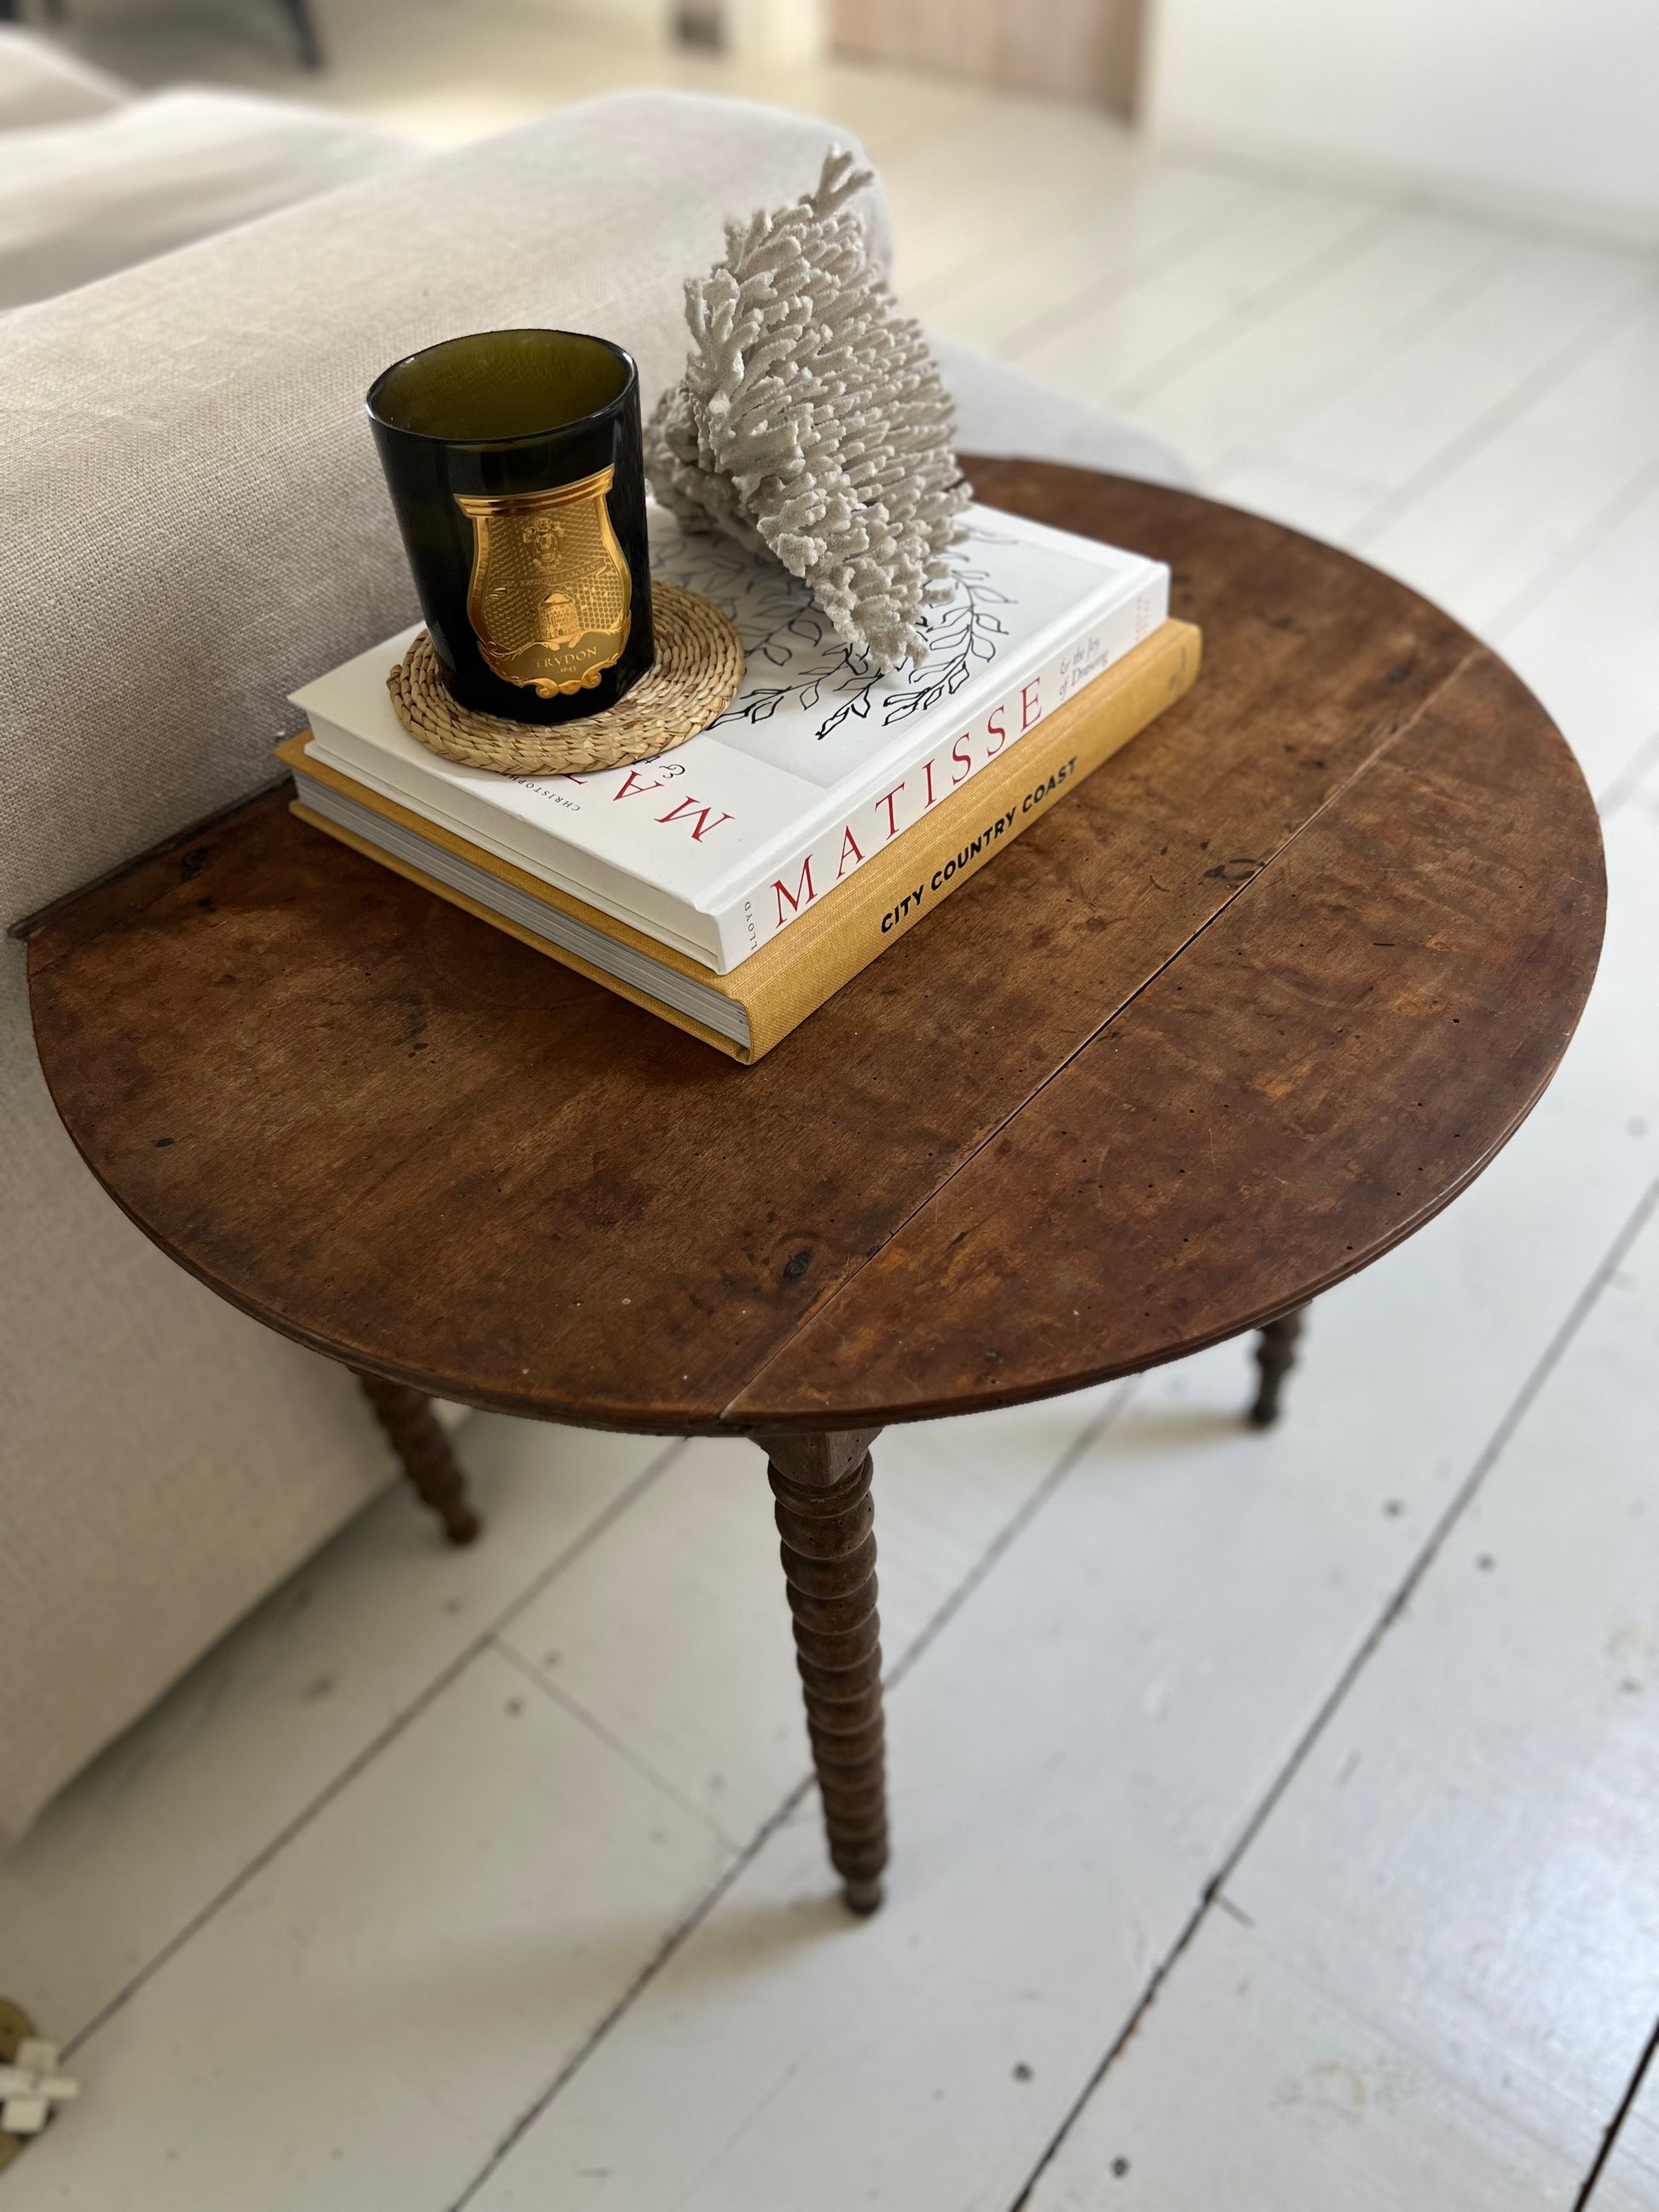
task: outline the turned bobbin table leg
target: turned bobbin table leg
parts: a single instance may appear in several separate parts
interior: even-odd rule
[[[882,1899],[881,1874],[887,1862],[884,1734],[870,1444],[878,1431],[757,1437],[767,1455],[796,1649],[831,1862],[842,1878],[846,1902],[857,1913],[873,1912]]]
[[[1261,1428],[1273,1425],[1279,1417],[1280,1395],[1284,1380],[1295,1363],[1297,1346],[1309,1309],[1304,1306],[1279,1317],[1260,1330],[1255,1354],[1260,1374],[1258,1392],[1247,1416],[1251,1425]]]
[[[428,1398],[417,1390],[360,1370],[354,1371],[419,1498],[440,1517],[450,1543],[465,1546],[476,1539],[483,1525],[467,1498],[465,1479]]]

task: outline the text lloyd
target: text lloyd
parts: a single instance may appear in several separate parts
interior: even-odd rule
[[[1058,793],[1075,768],[1074,756],[1024,797],[1018,809],[1011,808],[980,833],[956,856],[933,872],[930,888],[937,892],[957,874],[983,859],[1019,817],[1025,815]],[[920,884],[883,917],[881,933],[889,933],[920,908],[924,897],[924,886]]]

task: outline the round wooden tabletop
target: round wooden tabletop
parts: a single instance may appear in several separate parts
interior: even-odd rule
[[[1000,1405],[1143,1369],[1267,1321],[1364,1266],[1433,1215],[1486,1164],[1540,1096],[1589,989],[1601,938],[1604,885],[1595,813],[1565,741],[1505,665],[1441,611],[1373,569],[1269,522],[1173,491],[1042,465],[970,463],[981,499],[1168,560],[1177,611],[1204,628],[1206,663],[1197,690],[756,1066],[746,1069],[296,822],[275,793],[55,911],[29,944],[36,1036],[57,1106],[93,1172],[154,1240],[234,1304],[321,1351],[427,1391],[526,1415],[652,1431],[733,1432],[856,1427]]]

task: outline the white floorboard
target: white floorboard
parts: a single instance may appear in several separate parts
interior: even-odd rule
[[[1033,342],[1018,337],[1002,346],[1003,354],[1032,373],[1100,405],[1122,404],[1194,361],[1200,349],[1224,341],[1250,319],[1265,315],[1277,301],[1331,268],[1340,266],[1384,227],[1389,217],[1371,203],[1325,191],[1265,184],[1238,189],[1225,216],[1190,250],[1138,270],[1061,328]]]
[[[1595,788],[1604,791],[1620,779],[1659,728],[1659,465],[1653,463],[1632,482],[1627,495],[1616,504],[1595,544],[1581,549],[1527,611],[1498,630],[1497,641],[1571,738]]]
[[[1221,1908],[1212,1911],[1029,2198],[1029,2212],[1188,2212],[1198,2205],[1346,2212],[1569,2212],[1583,2170],[1573,2156],[1529,2131],[1518,2093],[1488,2103],[1468,2094],[1400,2033],[1368,1993],[1309,1984],[1291,1955]]]
[[[569,2059],[730,1858],[729,1845],[495,1652],[484,1651],[85,2045],[77,2061],[92,2093],[5,2178],[15,2207],[94,2212],[142,2204],[180,2212],[354,2212],[367,2200],[416,2211],[450,2202],[525,2099]]]
[[[1222,339],[1182,371],[1158,378],[1128,398],[1141,424],[1169,440],[1202,475],[1212,472],[1236,453],[1265,445],[1328,395],[1349,386],[1383,357],[1437,323],[1513,248],[1482,225],[1436,214],[1401,212],[1376,229],[1330,271],[1299,289],[1276,313]]]
[[[1367,557],[1406,577],[1484,635],[1502,635],[1547,591],[1558,565],[1595,551],[1635,480],[1659,458],[1659,410],[1650,403],[1659,385],[1659,284],[1650,281],[1639,293],[1632,311],[1533,402],[1495,424],[1490,435],[1395,518],[1369,521],[1355,534]]]
[[[524,1591],[550,1571],[665,1454],[664,1441],[545,1431],[512,1422],[471,1425],[464,1447],[491,1540],[460,1551],[441,1542],[430,1519],[399,1486],[381,1498],[338,1540],[263,1605],[55,1802],[22,1846],[0,1861],[0,1957],[4,1990],[64,2039],[78,2033],[229,1885],[381,1740]]]
[[[886,175],[903,301],[933,324],[1133,418],[1185,449],[1210,490],[1365,552],[1494,641],[1558,716],[1609,809],[1610,933],[1600,980],[1563,1073],[1514,1143],[1466,1196],[1397,1253],[1318,1304],[1279,1431],[1246,1433],[1247,1347],[1235,1344],[1115,1392],[890,1434],[877,1448],[896,1850],[889,1906],[868,1925],[844,1917],[820,1842],[758,1455],[473,1422],[462,1439],[490,1525],[475,1551],[447,1551],[407,1498],[389,1493],[76,1786],[0,1873],[0,1987],[76,2047],[82,2101],[4,2177],[8,2204],[82,2212],[430,2212],[604,2205],[620,2212],[1012,2212],[1035,2173],[1031,2212],[1569,2212],[1613,2124],[1590,2212],[1659,2212],[1659,2063],[1622,2111],[1659,2011],[1659,1906],[1649,1830],[1659,1765],[1653,1466],[1659,1226],[1593,1299],[1601,1263],[1659,1177],[1659,258],[1333,184],[1153,154],[1089,112],[859,66],[769,71],[575,32],[519,0],[323,0],[333,69],[302,83],[265,1],[153,19],[85,0],[76,32],[111,65],[310,95],[445,144],[634,81],[783,100],[859,133]]]
[[[1136,165],[1115,189],[1066,200],[1064,220],[1028,198],[1004,194],[1001,205],[1016,216],[995,252],[981,250],[981,215],[977,202],[963,205],[949,224],[933,216],[944,240],[930,257],[917,251],[906,203],[932,196],[931,179],[912,178],[908,164],[901,168],[890,191],[898,242],[897,287],[905,307],[963,342],[1000,354],[1023,336],[1065,321],[1083,304],[1110,295],[1195,251],[1235,217],[1240,191],[1236,179],[1193,165]]]
[[[470,2116],[449,2156],[416,2142],[409,2166],[382,2166],[373,2139],[297,2170],[310,2204],[357,2203],[368,2174],[410,2212],[444,2206],[735,1859],[738,1848],[805,1779],[807,1762],[763,1464],[752,1446],[719,1443],[665,1452],[660,1440],[607,1438],[489,1419],[468,1427],[461,1445],[494,1525],[478,1547],[459,1555],[438,1545],[401,1493],[388,1496],[312,1571],[321,1600],[280,1601],[210,1660],[149,1723],[160,1754],[129,1738],[125,1791],[112,1810],[99,1771],[49,1814],[15,1869],[11,1930],[43,1946],[37,2016],[57,2023],[77,1963],[89,1997],[107,2002],[117,1975],[137,1986],[80,2046],[76,2063],[98,2076],[107,2136],[80,2127],[73,2168],[32,2157],[14,2188],[20,2204],[100,2205],[120,2172],[129,2203],[215,2208],[240,2145],[262,2161],[283,2098],[304,2098],[281,2056],[295,2025],[261,1998],[234,2062],[257,2086],[228,2099],[217,2131],[191,2118],[222,2062],[225,2019],[202,1993],[280,1986],[298,1929],[332,1954],[342,1938],[322,1899],[347,1920],[357,1910],[386,1827],[425,1821],[402,1761],[416,1759],[432,1791],[493,1804],[504,1871],[494,1871],[472,1828],[441,1825],[380,1921],[369,1912],[349,1954],[362,2030],[337,2063],[374,2112],[407,2096]],[[1079,1440],[1108,1421],[1122,1393],[1107,1389],[981,1420],[935,1424],[902,1438],[884,1486],[883,1565],[888,1650],[900,1662]],[[506,2069],[495,2094],[489,2006],[426,2045],[406,2043],[392,2027],[408,2002],[404,1941],[470,1952],[496,1942],[472,1887],[541,1887],[538,1932],[552,1988],[528,2073]],[[346,1711],[359,1679],[390,1700],[436,1613],[465,1662],[333,1790],[347,1746],[316,1730],[305,1747],[325,1785],[287,1833],[276,1825],[307,1777],[289,1716],[337,1697]],[[495,1700],[510,1719],[550,1709],[560,1717],[558,1770],[520,1776],[524,1736],[491,1726],[476,1748],[459,1739]],[[255,1863],[236,1892],[169,1954],[180,1903],[240,1853]],[[586,1960],[590,1911],[610,1909],[588,1853],[605,1857],[628,1929]],[[318,2034],[339,2041],[326,1975],[307,1967],[290,2006],[321,2005]],[[613,1802],[655,1847],[653,1856],[609,1860]],[[189,1856],[157,1890],[180,1820],[201,1824],[213,1862]],[[538,1504],[565,1538],[536,1576],[526,1547]],[[133,1852],[152,1881],[131,1893],[125,1871]],[[414,1566],[398,1508],[425,1541]],[[478,1566],[492,1557],[511,1583],[491,1589]],[[422,1653],[430,1671],[451,1655],[443,1640]],[[178,2139],[188,2133],[200,2154],[181,2163]],[[276,2168],[282,2187],[299,2187],[292,2163]],[[254,1805],[238,1829],[236,1790]]]
[[[504,1632],[501,1641],[555,1690],[638,1751],[656,1774],[739,1841],[746,1841],[806,1775],[809,1765],[770,1503],[758,1453],[749,1443],[708,1442],[691,1444],[657,1484],[647,1506],[619,1517],[594,1547],[583,1572],[561,1577]],[[880,1539],[883,1633],[890,1665],[902,1657],[1092,1420],[1104,1417],[1116,1396],[1109,1389],[986,1419],[931,1424],[896,1434],[881,1449]]]
[[[834,1917],[811,1802],[763,1850],[472,2202],[491,2209],[575,2201],[582,2167],[606,2168],[608,2199],[639,2212],[661,2205],[818,2208],[873,2201],[911,2207],[1006,2204],[1196,1898],[1241,1815],[1294,1743],[1308,1639],[1334,1665],[1376,1597],[1332,1567],[1370,1536],[1403,1558],[1410,1538],[1364,1490],[1310,1495],[1319,1474],[1292,1437],[1252,1438],[1237,1426],[1239,1358],[1228,1348],[1143,1386],[1133,1407],[1077,1468],[889,1699],[897,1859],[884,1913],[851,1937]],[[1274,1625],[1286,1610],[1298,1616],[1288,1638]]]
[[[1033,2195],[1032,2212],[1180,2208],[1213,2201],[1223,2182],[1249,2203],[1571,2207],[1659,2014],[1659,1864],[1650,1848],[1659,1766],[1659,1509],[1653,1491],[1652,1437],[1659,1418],[1659,1185],[1640,1229],[1465,1516],[1226,1884],[1225,1902],[1180,1961]]]
[[[1546,241],[1519,243],[1408,343],[1387,352],[1340,391],[1311,409],[1272,443],[1275,457],[1395,491],[1455,456],[1458,445],[1493,409],[1511,403],[1531,382],[1559,374],[1638,295],[1649,272],[1638,257]]]

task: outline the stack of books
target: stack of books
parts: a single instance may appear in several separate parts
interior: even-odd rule
[[[300,817],[742,1061],[756,1060],[1190,687],[1199,670],[1199,633],[1168,618],[1169,570],[1161,563],[984,507],[973,507],[956,560],[955,595],[928,614],[924,663],[886,675],[842,647],[803,586],[770,560],[652,513],[653,572],[703,593],[732,617],[746,649],[745,679],[730,708],[708,730],[654,761],[580,775],[513,778],[452,764],[408,735],[394,714],[385,679],[415,631],[372,649],[294,695],[311,727],[277,750],[294,774]]]

